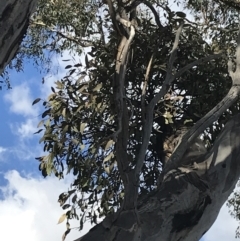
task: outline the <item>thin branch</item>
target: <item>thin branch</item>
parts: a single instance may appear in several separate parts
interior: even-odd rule
[[[135,176],[139,176],[140,173],[144,162],[146,153],[148,146],[152,128],[153,122],[153,113],[155,106],[158,102],[166,93],[168,89],[170,84],[172,83],[174,79],[172,73],[173,64],[175,59],[180,36],[182,29],[183,25],[183,21],[178,29],[176,33],[174,44],[171,53],[168,66],[167,73],[165,80],[161,89],[159,93],[152,99],[147,108],[146,115],[146,120],[144,126],[143,124],[143,129],[142,144],[140,148],[140,150],[137,157],[137,162],[135,168]]]
[[[130,28],[129,27],[131,26],[131,22],[125,19],[121,18],[119,13],[117,13],[116,16],[116,20],[126,27]]]
[[[159,15],[158,14],[156,10],[152,5],[151,3],[146,0],[135,0],[130,6],[126,7],[127,12],[131,12],[134,9],[139,5],[142,3],[146,5],[152,12],[154,16],[156,23],[161,30],[163,27],[160,21]]]
[[[109,12],[110,16],[115,30],[119,33],[118,34],[122,35],[122,34],[119,27],[117,22],[116,19],[116,12],[114,8],[112,0],[106,0],[107,6],[108,4]]]
[[[216,54],[210,55],[206,57],[204,57],[193,62],[185,66],[181,69],[174,75],[174,79],[178,78],[185,72],[193,67],[201,64],[205,62],[209,62],[208,61],[222,57],[223,57],[223,53],[218,53],[220,54]]]
[[[116,63],[116,70],[115,70],[117,75],[115,88],[116,90],[114,98],[115,98],[115,102],[118,115],[118,128],[116,132],[112,135],[113,140],[116,141],[118,135],[122,130],[122,116],[123,104],[123,100],[125,97],[123,92],[124,90],[124,84],[126,71],[127,63],[127,56],[129,48],[135,34],[135,30],[133,26],[131,26],[130,35],[128,39],[127,40],[125,36],[123,37],[118,49],[118,53]]]
[[[239,31],[237,41],[236,57],[236,72],[239,72],[240,70],[240,24],[239,26]],[[233,84],[235,84],[234,82],[233,80]]]
[[[33,25],[37,25],[45,27],[49,30],[48,31],[54,32],[56,33],[62,37],[78,44],[82,45],[84,47],[89,47],[93,46],[93,43],[89,40],[87,40],[81,39],[77,37],[73,37],[69,35],[65,35],[67,34],[61,32],[61,31],[53,29],[48,26],[42,22],[39,22],[31,21],[32,26]],[[80,43],[82,42],[88,42],[86,43]]]
[[[170,80],[168,81],[170,82],[172,75],[173,65],[176,58],[177,50],[177,49],[179,42],[180,35],[182,31],[183,26],[183,22],[182,22],[179,27],[176,33],[174,44],[172,50],[170,57],[168,66],[167,70],[167,74],[166,76],[165,82],[167,82],[166,80]],[[170,83],[166,83],[168,84]]]
[[[145,120],[145,116],[146,108],[145,104],[146,90],[149,78],[149,75],[151,67],[153,61],[154,53],[153,53],[149,61],[146,71],[145,78],[142,89],[141,103],[142,115],[142,121],[144,124]]]
[[[81,40],[77,38],[74,38],[74,37],[63,34],[61,31],[55,30],[51,30],[52,32],[56,32],[58,34],[62,37],[74,42],[83,46],[84,47],[89,47],[93,46],[93,43],[91,41],[87,40],[85,40],[81,39]],[[85,42],[89,42],[87,43],[81,43],[82,41]]]
[[[102,42],[105,46],[106,45],[105,38],[105,36],[103,28],[103,22],[101,16],[99,16],[99,22],[95,17],[95,22],[98,28]]]

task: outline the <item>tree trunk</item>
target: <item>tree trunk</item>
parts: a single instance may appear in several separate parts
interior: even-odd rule
[[[137,241],[198,241],[211,226],[215,221],[222,206],[233,190],[238,180],[240,171],[240,164],[239,160],[240,154],[240,113],[228,122],[214,144],[211,150],[202,157],[194,162],[184,159],[184,165],[172,170],[166,174],[162,182],[155,192],[148,196],[142,201],[139,200],[136,210],[124,210],[109,217],[93,228],[85,235],[75,241]]]
[[[28,26],[30,16],[33,12],[36,6],[37,0],[1,0],[0,3],[0,61],[0,76],[7,65],[14,57],[23,38]]]

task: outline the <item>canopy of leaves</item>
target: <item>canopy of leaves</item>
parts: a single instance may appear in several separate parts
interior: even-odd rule
[[[52,52],[60,53],[66,49],[80,55],[84,47],[91,46],[90,51],[86,54],[84,63],[66,64],[66,75],[62,80],[57,80],[48,99],[43,101],[44,110],[38,133],[44,131],[40,140],[44,145],[45,156],[36,158],[40,162],[39,167],[44,177],[53,173],[61,179],[65,170],[75,176],[70,191],[59,195],[59,202],[64,209],[71,208],[66,214],[66,218],[80,218],[80,229],[87,217],[94,223],[98,217],[104,216],[120,207],[124,197],[123,183],[116,160],[116,154],[114,134],[117,130],[117,116],[113,82],[117,54],[120,37],[111,21],[108,5],[101,1],[80,1],[76,0],[66,1],[59,0],[55,1],[41,0],[37,11],[32,20],[28,35],[22,45],[21,54],[36,57],[44,62],[47,53]],[[143,134],[142,130],[144,109],[161,89],[165,78],[169,59],[174,41],[175,35],[180,23],[184,21],[183,30],[181,35],[176,59],[174,63],[174,72],[179,71],[187,65],[206,56],[222,52],[223,57],[196,66],[183,73],[169,88],[168,93],[159,101],[154,111],[154,123],[144,164],[141,172],[139,190],[139,198],[154,190],[157,180],[166,160],[171,154],[183,132],[197,121],[220,101],[227,92],[231,84],[227,69],[225,54],[232,58],[235,51],[238,15],[234,9],[226,9],[222,3],[210,1],[185,1],[185,11],[191,11],[191,19],[187,18],[184,12],[176,12],[167,1],[154,1],[126,1],[120,6],[118,1],[114,1],[112,6],[122,8],[128,16],[135,12],[136,33],[129,51],[124,87],[125,104],[129,113],[127,153],[130,164],[129,169],[133,168],[142,143]],[[208,148],[212,144],[227,119],[239,110],[239,102],[230,109],[212,126],[202,134]],[[81,213],[75,212],[80,207]],[[65,204],[68,199],[70,204]]]

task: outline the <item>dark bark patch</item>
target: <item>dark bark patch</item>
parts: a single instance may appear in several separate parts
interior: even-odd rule
[[[9,17],[11,14],[14,7],[12,4],[8,4],[3,11],[1,17],[0,16],[0,21],[4,21],[9,18]]]
[[[224,164],[226,163],[222,164],[222,168],[226,168],[226,164]]]
[[[182,213],[178,213],[174,215],[172,223],[172,231],[170,232],[179,232],[187,228],[190,228],[194,226],[198,223],[204,212],[207,205],[211,204],[211,198],[208,196],[207,196],[194,208],[195,209],[188,212]]]

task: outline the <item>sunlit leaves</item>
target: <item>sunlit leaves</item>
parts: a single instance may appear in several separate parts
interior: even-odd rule
[[[83,134],[85,127],[87,124],[88,123],[81,123],[80,128],[80,133]]]

